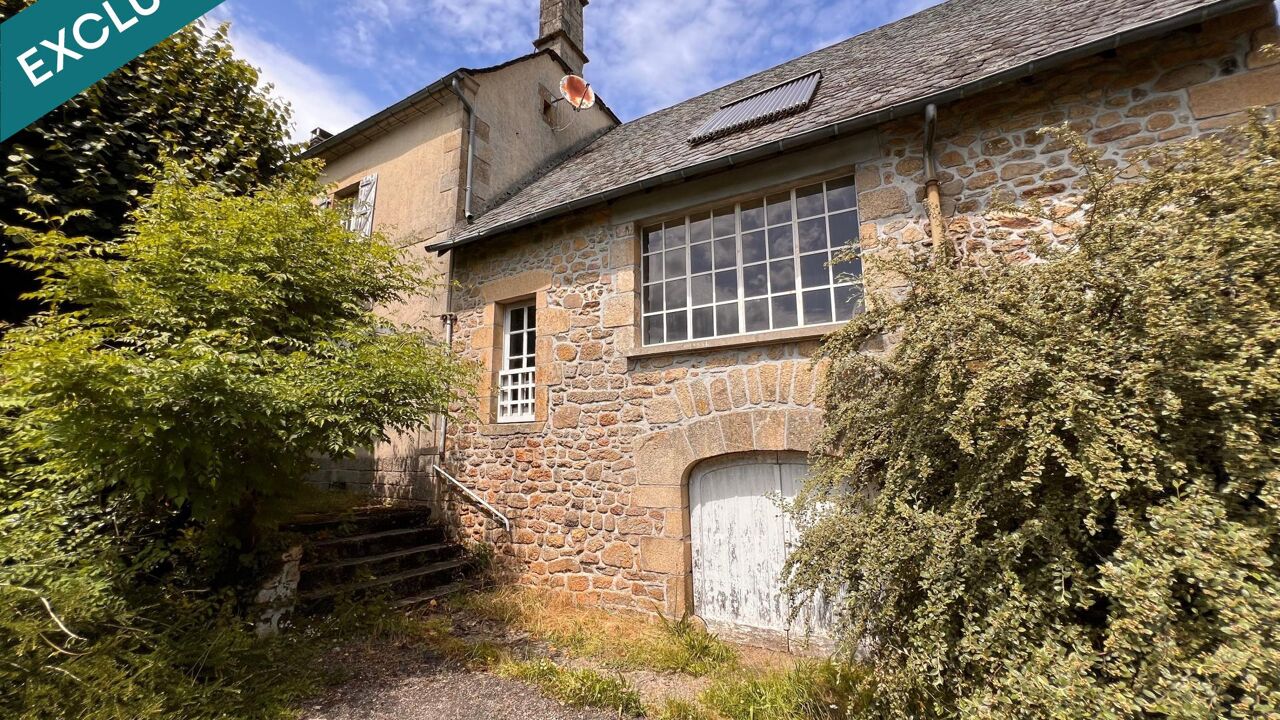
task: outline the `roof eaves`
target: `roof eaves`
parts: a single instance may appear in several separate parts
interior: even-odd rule
[[[1216,3],[1150,23],[1136,26],[1089,43],[1084,43],[948,89],[922,95],[886,108],[847,118],[818,128],[608,189],[503,222],[472,234],[465,228],[453,238],[425,247],[441,253],[580,209],[769,157],[798,148],[863,130],[901,117],[918,115],[929,104],[944,104],[1086,57],[1134,42],[1154,37],[1258,4],[1260,0],[1222,0]]]
[[[542,55],[547,55],[563,68],[566,73],[572,73],[572,68],[552,49],[541,49],[493,66],[481,68],[460,68],[442,77],[435,82],[318,144],[306,148],[298,157],[305,159],[343,153],[355,149],[380,135],[381,126],[393,120],[398,114],[411,108],[437,94],[446,91],[454,79],[495,72]],[[622,124],[620,120],[597,94],[597,104],[616,124]]]
[[[447,89],[453,79],[464,77],[469,71],[460,68],[444,76],[424,88],[325,140],[304,150],[300,155],[303,160],[330,154],[333,151],[354,149],[360,145],[353,141],[362,140],[366,142],[376,137],[380,125],[393,118],[399,113],[410,109],[434,95]]]

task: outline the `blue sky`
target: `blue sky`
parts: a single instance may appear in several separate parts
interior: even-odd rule
[[[295,109],[295,137],[302,138],[316,125],[337,132],[425,86],[458,67],[485,67],[531,52],[537,24],[538,0],[347,0],[337,3],[302,0],[228,0],[208,15],[211,20],[232,22],[232,40],[241,56],[262,69],[264,77]],[[591,60],[585,75],[623,121],[635,118],[919,10],[939,0],[593,0],[586,9],[586,51]]]

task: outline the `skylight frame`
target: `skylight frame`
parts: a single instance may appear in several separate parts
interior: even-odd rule
[[[703,123],[688,139],[690,145],[698,145],[754,127],[764,125],[807,110],[815,97],[823,76],[820,69],[790,79],[724,104]]]

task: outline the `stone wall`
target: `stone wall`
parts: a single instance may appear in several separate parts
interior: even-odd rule
[[[501,303],[535,296],[538,309],[538,419],[531,424],[493,425],[492,381],[475,406],[478,419],[453,429],[448,463],[459,477],[514,520],[510,537],[465,505],[458,508],[464,532],[495,543],[519,582],[569,592],[583,603],[675,613],[688,609],[691,577],[687,480],[698,461],[739,451],[808,451],[820,431],[821,413],[816,393],[825,368],[812,362],[816,337],[755,348],[750,337],[725,346],[661,357],[636,352],[636,224],[614,222],[605,208],[466,248],[456,257],[456,350],[494,370],[499,354]],[[1246,106],[1280,104],[1280,63],[1259,55],[1258,47],[1275,39],[1273,10],[1267,6],[1133,47],[940,108],[942,191],[953,237],[970,237],[969,252],[992,251],[1029,259],[1028,232],[1039,229],[1061,239],[1069,236],[1071,219],[1041,227],[1020,219],[984,217],[996,194],[1068,206],[1083,182],[1064,145],[1041,130],[1064,121],[1105,150],[1105,160],[1120,167],[1138,150],[1214,131],[1241,119]],[[878,128],[880,154],[857,168],[864,252],[930,247],[923,200],[922,122],[906,120]]]
[[[939,135],[935,147],[945,215],[952,238],[968,238],[964,253],[991,251],[1022,259],[1031,258],[1030,235],[1039,232],[1056,241],[1068,238],[1077,215],[1074,202],[1086,183],[1080,168],[1073,166],[1064,141],[1042,130],[1065,124],[1103,154],[1103,164],[1133,174],[1140,151],[1216,131],[1245,120],[1249,107],[1268,107],[1271,118],[1280,102],[1280,54],[1262,53],[1262,47],[1279,41],[1274,5],[1266,4],[1153,40],[1131,45],[939,108]],[[901,247],[928,248],[932,245],[924,204],[923,125],[919,119],[906,119],[880,127],[882,158],[858,167],[863,250],[869,253]],[[1022,217],[983,217],[997,196],[1015,202],[1039,202],[1063,217],[1059,223],[1038,223]]]
[[[510,276],[545,276],[547,287],[539,318],[539,382],[547,387],[547,411],[537,423],[494,425],[487,396],[476,405],[480,420],[458,426],[451,447],[450,466],[462,480],[513,519],[513,536],[487,532],[487,539],[498,541],[523,582],[577,593],[580,600],[600,605],[679,611],[687,599],[688,529],[684,483],[689,469],[700,459],[749,450],[808,450],[821,420],[814,399],[822,368],[809,361],[817,342],[709,353],[693,357],[627,359],[634,335],[632,307],[635,228],[629,224],[611,227],[601,215],[460,255],[456,273],[461,288],[454,300],[460,318],[454,345],[481,363],[490,356],[495,331],[484,323],[495,298],[493,288]],[[477,540],[494,526],[481,515],[463,507],[462,525]]]

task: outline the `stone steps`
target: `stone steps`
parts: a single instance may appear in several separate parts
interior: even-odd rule
[[[338,515],[302,518],[287,525],[286,529],[305,536],[298,586],[298,602],[303,609],[314,612],[330,610],[338,599],[385,598],[395,607],[408,607],[438,598],[461,589],[460,581],[471,564],[462,545],[447,540],[444,528],[431,521],[429,509],[413,507],[366,508]]]

